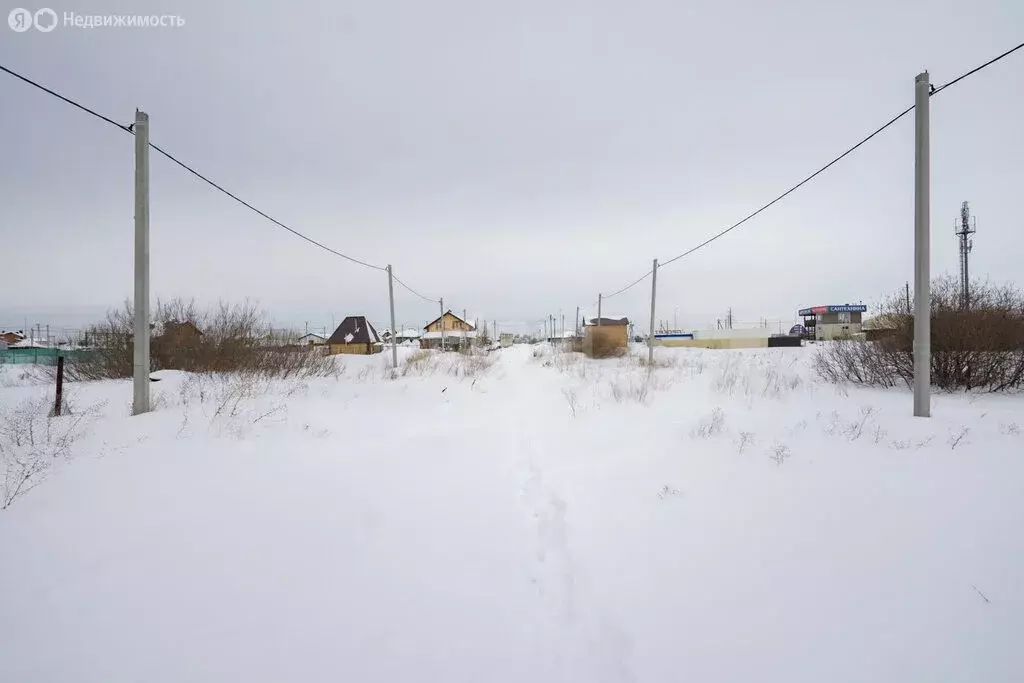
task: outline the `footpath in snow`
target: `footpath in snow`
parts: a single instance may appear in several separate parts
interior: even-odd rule
[[[596,362],[538,347],[513,347],[482,359],[422,354],[391,381],[379,356],[347,359],[340,378],[236,385],[230,380],[161,372],[154,414],[129,418],[130,382],[71,384],[77,436],[47,478],[0,513],[0,679],[20,682],[339,681],[1024,681],[1024,534],[1024,396],[936,395],[932,420],[912,419],[910,394],[824,385],[809,371],[812,350],[711,351],[661,348],[652,373],[631,358]],[[0,444],[25,401],[48,398],[50,388],[0,369]]]

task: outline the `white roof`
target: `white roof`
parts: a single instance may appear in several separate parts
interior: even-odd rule
[[[321,334],[313,332],[309,332],[299,337],[300,340],[308,338],[313,337],[320,339],[327,339],[326,335]]]
[[[398,336],[408,338],[419,338],[421,334],[419,330],[411,328],[400,331]]]
[[[8,345],[8,348],[12,349],[25,348],[47,348],[45,345],[38,342],[31,341],[30,339],[27,339]]]
[[[444,338],[461,338],[463,337],[472,339],[476,337],[477,332],[473,331],[459,331],[445,330],[443,334]],[[437,331],[435,332],[428,332],[422,335],[423,339],[442,339],[442,332]]]

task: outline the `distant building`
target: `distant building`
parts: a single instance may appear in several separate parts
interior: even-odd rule
[[[400,344],[408,344],[417,342],[421,339],[421,334],[420,330],[413,328],[407,328],[398,332],[396,341]]]
[[[465,348],[473,342],[478,334],[472,324],[455,315],[449,310],[440,317],[429,323],[425,327],[425,332],[420,338],[420,347],[427,349],[441,349],[443,340],[443,349],[448,350],[459,350]]]
[[[318,346],[322,346],[327,344],[327,338],[325,335],[317,333],[307,333],[297,338],[297,343],[301,346],[307,346],[311,347]]]
[[[862,315],[868,308],[862,304],[843,304],[837,305],[816,306],[802,309],[797,313],[803,318],[803,325],[805,329],[805,338],[815,340],[852,339],[862,333]]]
[[[348,316],[342,322],[327,341],[330,355],[345,354],[368,355],[381,352],[383,348],[381,338],[365,316]]]
[[[6,342],[8,344],[14,344],[22,341],[27,337],[20,331],[17,332],[4,330],[0,332],[0,341]]]
[[[510,347],[514,344],[515,335],[511,333],[500,333],[500,345],[505,348]]]
[[[628,350],[630,322],[626,316],[603,316],[599,318],[585,318],[582,345],[582,350],[585,355],[595,358],[599,358],[624,355]]]
[[[168,320],[161,323],[151,323],[151,344],[171,348],[187,347],[196,345],[203,334],[193,322],[187,321]]]

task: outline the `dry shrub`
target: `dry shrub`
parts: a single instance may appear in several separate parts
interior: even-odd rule
[[[931,381],[933,386],[947,391],[979,389],[992,392],[1024,388],[1024,293],[1011,286],[1000,287],[979,283],[973,283],[969,302],[963,301],[957,279],[947,276],[932,283],[931,316]],[[883,338],[870,342],[842,341],[822,345],[815,359],[815,370],[825,381],[887,387],[913,384],[913,318],[905,296],[896,294],[883,303],[879,311],[891,328]]]
[[[441,373],[457,377],[472,377],[486,372],[496,361],[496,357],[489,354],[478,354],[474,355],[458,353],[432,352],[425,350],[421,350],[409,356],[405,361],[401,369],[402,376],[423,376]]]
[[[153,315],[156,334],[151,338],[150,371],[171,369],[202,373],[227,372],[245,372],[280,378],[336,376],[338,370],[333,358],[326,356],[324,349],[311,349],[290,344],[293,335],[274,334],[257,307],[249,302],[236,305],[222,303],[208,311],[200,311],[194,302],[177,299],[168,302],[158,301]],[[89,327],[84,338],[90,350],[66,365],[66,373],[69,380],[90,380],[124,378],[133,375],[134,327],[134,311],[129,301],[122,308],[110,311],[105,322]],[[193,325],[202,333],[198,335],[178,335],[168,331],[174,329],[184,330]]]
[[[674,368],[678,366],[678,357],[670,355],[662,355],[654,354],[653,363],[649,363],[649,354],[646,349],[642,351],[632,354],[630,357],[633,362],[641,367],[648,367],[649,365],[654,368]]]
[[[100,411],[104,405],[98,404],[84,411],[51,418],[52,404],[48,398],[26,399],[15,406],[0,408],[0,510],[7,508],[18,498],[37,486],[45,479],[54,464],[63,459],[69,459],[72,455],[72,445],[83,434],[89,423]]]

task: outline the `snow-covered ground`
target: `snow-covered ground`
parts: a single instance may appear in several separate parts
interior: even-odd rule
[[[633,359],[596,361],[515,346],[481,360],[422,354],[401,379],[386,380],[382,356],[346,358],[341,378],[240,386],[237,382],[162,373],[153,414],[129,418],[130,382],[70,385],[72,417],[58,418],[61,435],[78,416],[77,437],[43,483],[0,512],[0,680],[21,683],[415,681],[808,681],[1024,681],[1024,396],[935,395],[932,419],[913,419],[909,393],[837,387],[817,382],[810,370],[811,349],[732,351],[661,349],[652,375]],[[0,371],[0,410],[9,415],[28,399],[49,400],[50,387],[31,383],[21,366]]]

